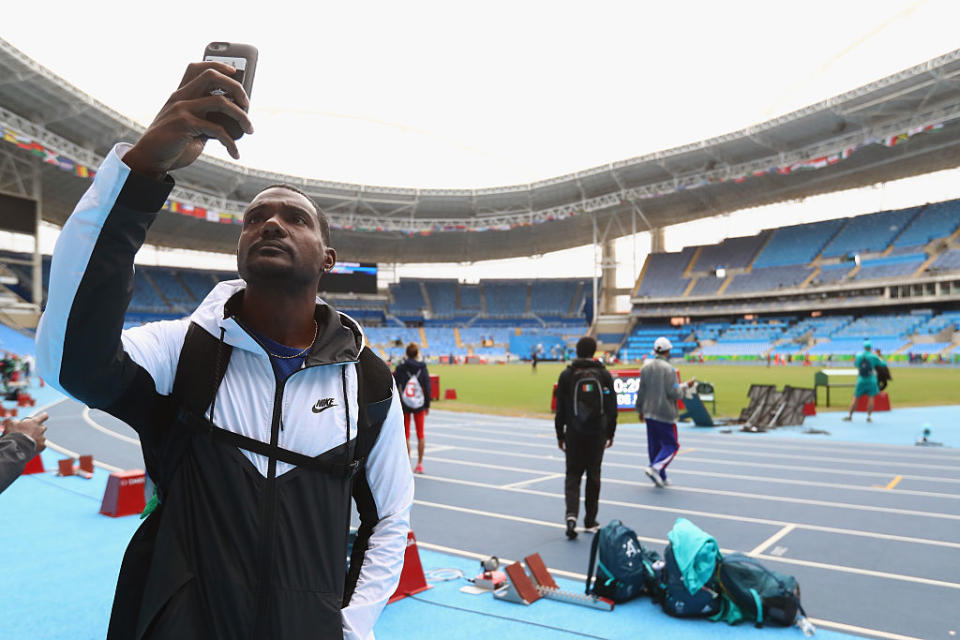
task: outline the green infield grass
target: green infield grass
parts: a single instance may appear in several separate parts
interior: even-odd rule
[[[550,402],[552,387],[564,366],[556,363],[540,363],[535,374],[529,364],[493,365],[429,365],[431,374],[440,376],[441,392],[451,387],[456,390],[457,400],[441,400],[431,405],[438,409],[512,415],[550,417]],[[694,375],[698,380],[710,382],[716,387],[717,417],[735,417],[748,404],[747,391],[752,383],[783,385],[812,388],[814,373],[821,367],[785,366],[768,368],[764,366],[706,364],[684,364],[678,366],[684,381]],[[893,379],[887,390],[893,407],[960,404],[960,368],[918,368],[898,367],[891,369]],[[839,410],[847,408],[852,395],[852,388],[831,389],[831,409]],[[635,413],[622,413],[621,421],[636,421]],[[821,389],[818,410],[824,411],[825,394]],[[629,369],[637,367],[624,366],[615,368]]]

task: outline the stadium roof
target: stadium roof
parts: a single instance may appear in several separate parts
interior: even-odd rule
[[[233,253],[240,226],[209,221],[231,222],[255,193],[268,184],[285,181],[311,194],[327,211],[333,227],[333,243],[343,258],[381,262],[464,262],[532,255],[592,243],[595,227],[609,238],[629,234],[634,221],[638,231],[699,219],[754,206],[857,187],[958,166],[960,162],[960,54],[960,49],[831,99],[748,128],[711,139],[528,184],[478,189],[413,189],[341,183],[271,173],[204,156],[192,166],[177,172],[170,207],[181,211],[161,211],[147,241],[161,246]],[[49,164],[40,163],[43,219],[61,225],[89,183],[81,167],[95,168],[116,141],[135,141],[143,127],[82,92],[0,39],[0,125],[9,144],[0,141],[0,191],[24,191],[23,167],[29,168],[30,155],[43,156]],[[203,220],[182,213],[192,206],[202,211]],[[637,127],[656,126],[638,121]]]

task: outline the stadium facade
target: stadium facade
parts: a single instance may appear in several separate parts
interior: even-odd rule
[[[617,290],[610,270],[601,291],[595,281],[562,280],[521,283],[487,281],[473,287],[449,281],[401,281],[384,293],[337,294],[334,299],[372,324],[403,329],[416,324],[416,338],[429,343],[424,330],[450,330],[432,341],[451,355],[476,355],[488,348],[505,350],[510,340],[494,333],[465,342],[460,331],[483,327],[560,339],[585,330],[589,320],[605,346],[630,356],[643,347],[638,332],[680,326],[685,350],[703,354],[735,334],[761,338],[742,350],[758,357],[790,347],[804,356],[822,342],[870,331],[873,324],[857,324],[865,315],[924,316],[924,323],[898,323],[899,351],[918,343],[944,344],[937,356],[956,352],[949,314],[960,302],[960,257],[958,203],[919,203],[911,209],[870,214],[809,225],[775,229],[673,254],[663,252],[663,227],[754,206],[873,184],[960,165],[960,51],[956,51],[809,107],[730,134],[529,184],[479,189],[412,189],[343,183],[270,173],[207,157],[176,173],[177,185],[146,240],[157,246],[228,253],[235,249],[242,206],[265,185],[284,181],[305,190],[325,208],[333,226],[333,243],[345,260],[379,262],[462,262],[533,255],[591,243],[603,246],[609,268],[613,238],[650,231],[654,247],[632,292],[631,320],[594,314],[610,307]],[[116,141],[137,139],[142,127],[88,96],[0,39],[0,74],[10,79],[0,85],[0,192],[37,203],[35,218],[61,225],[88,185],[100,161]],[[141,318],[182,314],[220,273],[156,269],[143,271],[132,308]],[[5,256],[7,308],[42,300],[43,263],[39,255],[18,256]],[[828,336],[806,326],[811,313],[850,319]],[[514,356],[543,345],[534,339],[511,345]],[[760,331],[749,328],[764,316],[780,318]],[[381,346],[387,350],[404,336],[386,333]]]

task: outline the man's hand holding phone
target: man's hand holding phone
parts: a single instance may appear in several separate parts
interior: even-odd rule
[[[249,106],[249,99],[242,85],[232,78],[236,71],[228,64],[210,61],[189,64],[179,87],[171,96],[142,136],[122,159],[134,171],[162,179],[170,171],[190,165],[202,152],[207,140],[213,138],[222,143],[232,157],[238,160],[239,154],[235,141],[224,127],[211,118],[211,114],[223,114],[236,122],[245,133],[253,134],[253,126],[246,112]]]

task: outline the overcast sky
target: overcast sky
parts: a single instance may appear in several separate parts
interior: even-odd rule
[[[408,187],[477,187],[526,183],[726,133],[836,95],[956,48],[960,3],[949,0],[855,2],[811,0],[798,4],[753,1],[705,2],[375,2],[145,3],[111,0],[85,3],[56,1],[19,3],[6,11],[0,34],[23,52],[121,113],[146,125],[177,84],[187,63],[198,59],[209,40],[229,40],[257,45],[261,54],[250,110],[257,133],[240,141],[241,163],[254,167],[324,179]],[[587,260],[560,258],[553,263],[522,261],[525,270],[543,270],[545,275],[590,275],[589,250]],[[748,217],[734,215],[721,225],[726,232],[740,235],[758,230]],[[668,233],[668,243],[677,246],[679,234]],[[700,234],[686,230],[680,244]],[[929,184],[914,197],[924,202]],[[212,154],[228,157],[211,143]],[[872,210],[866,205],[846,214]]]

